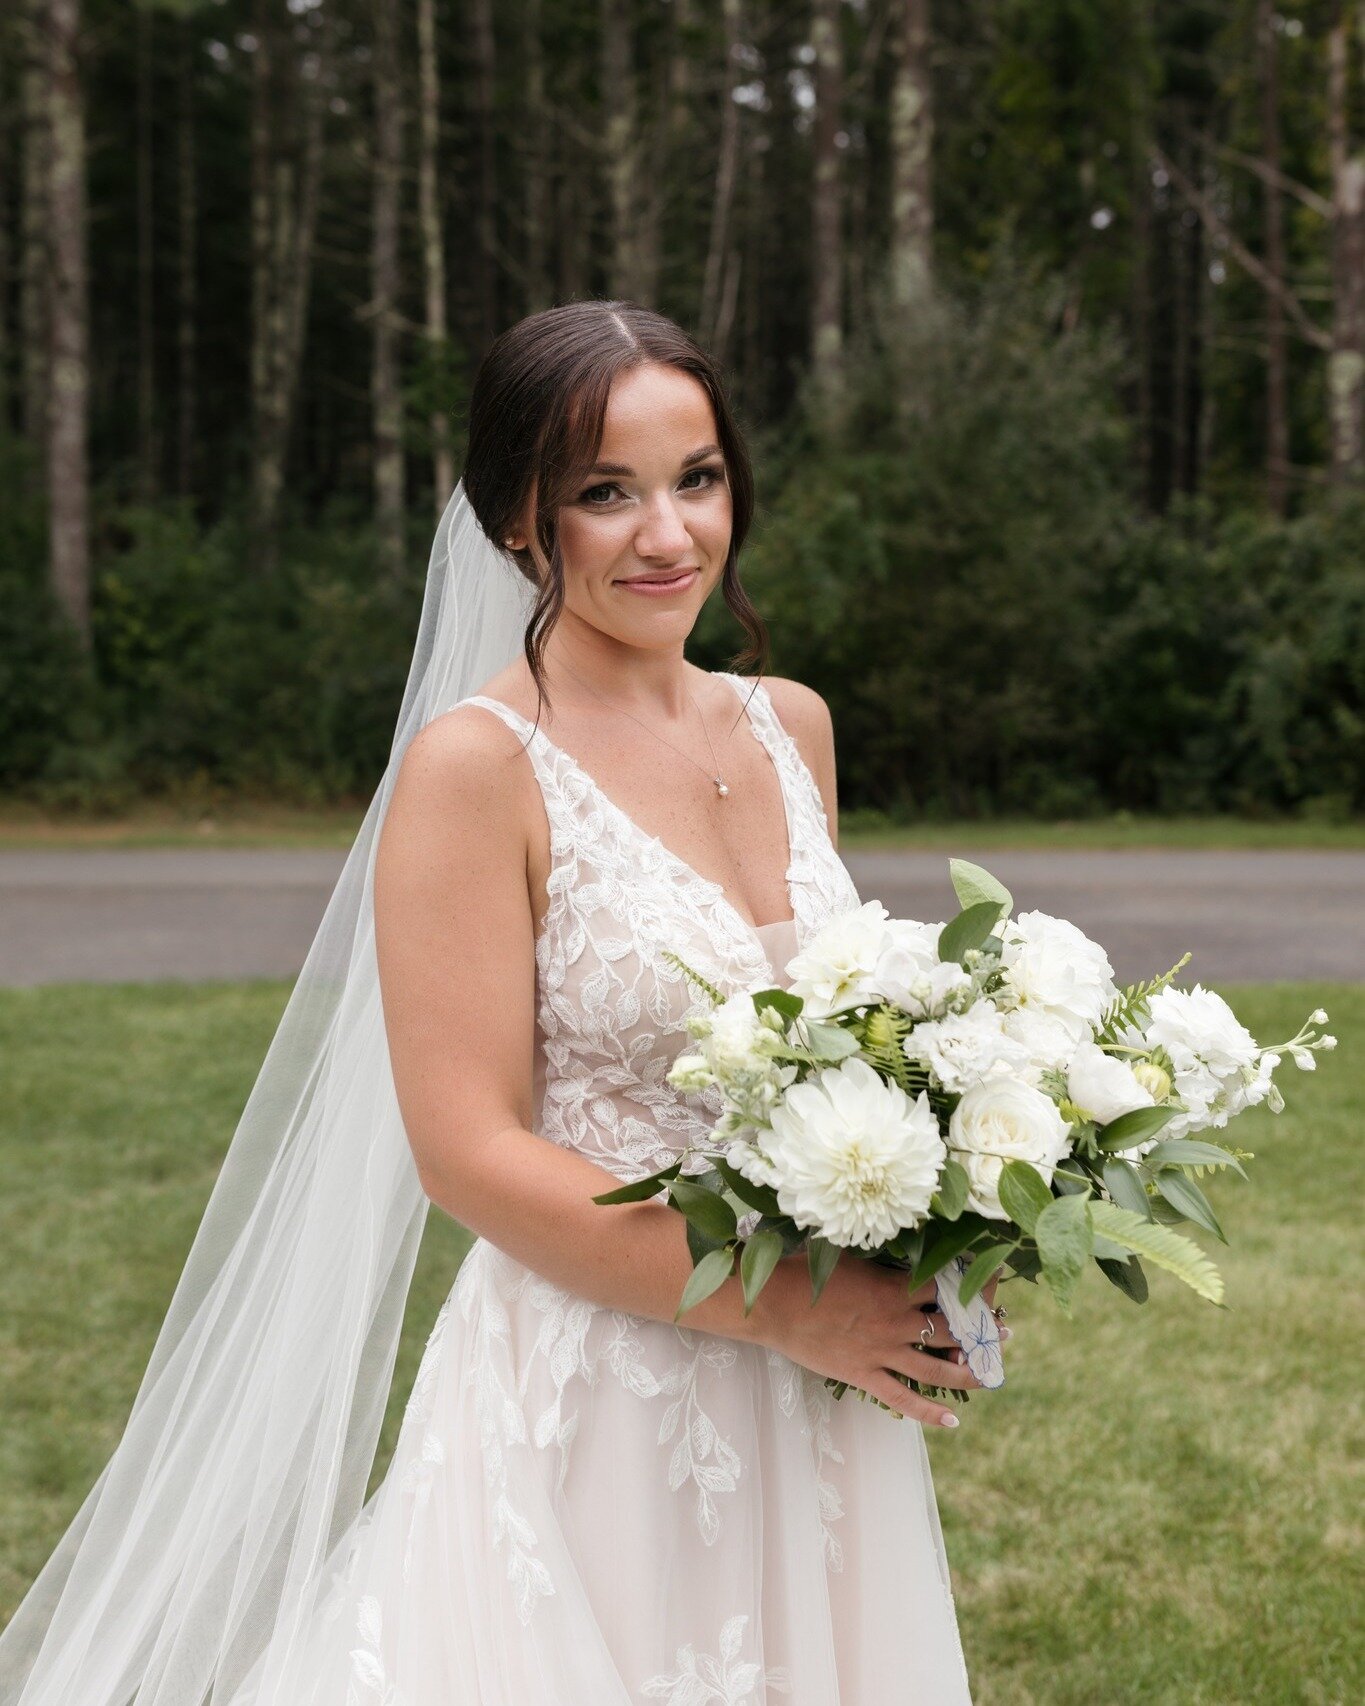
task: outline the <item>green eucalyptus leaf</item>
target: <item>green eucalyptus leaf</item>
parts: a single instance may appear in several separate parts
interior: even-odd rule
[[[1001,915],[999,904],[993,901],[983,901],[966,908],[944,926],[938,938],[938,955],[941,963],[962,962],[966,952],[981,945]]]
[[[687,1311],[717,1290],[733,1270],[735,1257],[733,1249],[726,1247],[711,1251],[696,1265],[686,1285],[677,1311],[674,1318],[675,1322]]]
[[[1003,1242],[990,1245],[976,1254],[962,1276],[959,1288],[959,1299],[964,1305],[974,1299],[1017,1247],[1014,1242]]]
[[[926,1248],[912,1274],[908,1288],[912,1292],[942,1271],[954,1257],[962,1252],[981,1236],[982,1224],[980,1217],[963,1215],[957,1222],[946,1223],[932,1222],[930,1228],[936,1230],[942,1224],[942,1231],[937,1231],[934,1237],[926,1236]]]
[[[776,1193],[771,1187],[753,1182],[726,1161],[718,1157],[713,1159],[713,1165],[732,1193],[750,1207],[768,1215],[777,1216],[782,1213]]]
[[[1021,1160],[1010,1160],[1005,1163],[998,1182],[998,1192],[1001,1205],[1009,1216],[1027,1234],[1032,1236],[1038,1216],[1054,1201],[1052,1190],[1033,1166]]]
[[[1142,1166],[1154,1172],[1164,1165],[1230,1167],[1245,1179],[1245,1170],[1236,1156],[1215,1144],[1188,1139],[1169,1139],[1158,1143],[1143,1159]]]
[[[1042,1279],[1062,1308],[1068,1311],[1072,1294],[1092,1251],[1093,1231],[1090,1216],[1090,1199],[1079,1194],[1055,1199],[1038,1215],[1033,1234],[1043,1264]]]
[[[966,1208],[970,1185],[968,1174],[963,1165],[949,1158],[944,1164],[940,1173],[936,1191],[931,1199],[931,1211],[945,1221],[956,1221]]]
[[[734,1211],[724,1199],[713,1191],[688,1180],[677,1178],[670,1183],[670,1201],[709,1239],[723,1241],[735,1235],[737,1223]]]
[[[756,1011],[761,1014],[764,1009],[770,1007],[776,1010],[787,1020],[797,1017],[804,1007],[804,999],[780,987],[774,987],[753,993],[752,997]]]
[[[1140,1107],[1122,1115],[1099,1129],[1096,1140],[1099,1149],[1108,1152],[1132,1147],[1152,1137],[1175,1116],[1177,1110],[1169,1106]]]
[[[1144,1303],[1148,1297],[1148,1287],[1146,1277],[1136,1256],[1129,1256],[1124,1260],[1112,1260],[1106,1257],[1098,1257],[1098,1264],[1105,1276],[1135,1303]]]
[[[1147,1219],[1152,1219],[1152,1212],[1147,1192],[1137,1168],[1131,1163],[1116,1156],[1105,1159],[1103,1171],[1104,1184],[1111,1198],[1122,1207]]]
[[[666,1182],[676,1177],[681,1169],[681,1161],[676,1161],[665,1168],[640,1179],[593,1197],[594,1202],[600,1204],[614,1204],[641,1201],[657,1194]]]
[[[965,909],[984,902],[994,903],[1002,916],[1012,911],[1013,901],[1011,893],[1001,882],[980,866],[962,858],[951,858],[949,862],[950,878],[960,906]]]
[[[811,1235],[807,1247],[808,1266],[812,1284],[812,1305],[817,1301],[838,1261],[842,1247],[831,1243],[818,1235]]]
[[[1197,1184],[1178,1168],[1160,1170],[1153,1179],[1157,1189],[1169,1204],[1188,1219],[1209,1231],[1226,1244],[1226,1238],[1206,1196]]]
[[[859,1043],[850,1031],[838,1025],[822,1021],[808,1021],[804,1027],[810,1052],[822,1061],[837,1062],[859,1051]]]
[[[744,1314],[748,1315],[761,1290],[783,1254],[783,1240],[776,1231],[757,1231],[745,1241],[740,1262],[740,1270],[744,1293]]]

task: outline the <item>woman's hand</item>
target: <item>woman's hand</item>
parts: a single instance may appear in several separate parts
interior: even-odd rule
[[[957,1426],[956,1410],[910,1390],[895,1375],[908,1375],[923,1384],[964,1389],[980,1386],[936,1307],[936,1286],[931,1280],[911,1294],[907,1293],[905,1273],[855,1257],[839,1262],[813,1306],[806,1258],[799,1254],[782,1259],[761,1293],[749,1320],[756,1323],[753,1337],[820,1374],[860,1387],[895,1411],[928,1424]],[[981,1293],[990,1306],[996,1285],[994,1278]],[[934,1348],[957,1353],[943,1358],[928,1354]]]

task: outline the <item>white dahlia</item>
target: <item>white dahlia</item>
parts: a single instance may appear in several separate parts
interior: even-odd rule
[[[781,1208],[801,1227],[812,1229],[834,1244],[872,1249],[925,1218],[946,1156],[936,1117],[923,1091],[914,1102],[898,1085],[883,1079],[864,1059],[854,1056],[792,1085],[771,1114],[771,1130],[763,1135],[767,1180],[775,1186]]]

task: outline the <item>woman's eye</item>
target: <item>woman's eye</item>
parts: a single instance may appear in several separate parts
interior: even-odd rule
[[[718,482],[722,479],[722,470],[713,466],[704,466],[690,470],[684,479],[690,479],[695,475],[703,477],[706,484],[701,487],[691,488],[695,490],[703,489]]]
[[[616,490],[613,483],[604,483],[585,490],[581,495],[581,500],[591,507],[605,507],[605,505],[593,501],[595,493],[605,493],[610,494]]]

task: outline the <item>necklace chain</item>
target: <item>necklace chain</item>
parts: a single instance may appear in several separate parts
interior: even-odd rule
[[[623,707],[613,705],[568,667],[564,664],[567,673],[591,694],[610,709],[628,717],[648,732],[705,772],[705,768],[693,756],[659,734]],[[688,697],[699,717],[712,758],[714,771],[710,778],[715,786],[719,797],[725,798],[731,790],[720,774],[720,768],[705,719],[693,695],[685,688]]]

